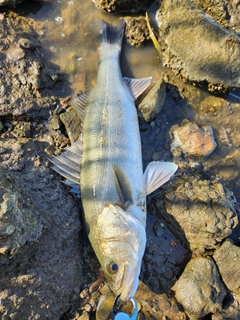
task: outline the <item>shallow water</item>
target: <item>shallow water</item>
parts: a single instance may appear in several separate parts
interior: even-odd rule
[[[53,63],[59,66],[61,71],[68,75],[73,95],[80,90],[91,89],[95,82],[98,64],[97,48],[101,39],[101,19],[116,25],[120,17],[104,13],[97,9],[91,1],[60,0],[54,2],[23,4],[17,8],[17,12],[41,22],[43,28],[41,41],[45,51],[46,58],[50,58]],[[230,96],[225,100],[220,109],[211,110],[212,104],[207,109],[203,110],[199,107],[202,103],[193,101],[191,109],[187,100],[181,99],[176,102],[168,92],[164,107],[160,114],[149,124],[144,124],[142,128],[143,155],[144,165],[153,160],[167,160],[171,159],[168,131],[174,123],[180,124],[183,119],[195,121],[201,125],[212,125],[218,147],[203,166],[209,176],[213,175],[218,177],[229,189],[233,191],[238,201],[240,201],[240,185],[239,181],[240,163],[240,135],[238,139],[240,122],[232,120],[240,118],[240,95],[237,91],[233,93],[237,96]],[[141,77],[151,76],[156,80],[160,73],[160,62],[156,51],[151,43],[146,47],[138,49],[130,47],[124,43],[122,55],[122,71],[124,76]],[[239,238],[240,232],[238,228],[234,233],[234,239]],[[163,133],[159,139],[161,129]],[[173,236],[169,235],[169,242]]]

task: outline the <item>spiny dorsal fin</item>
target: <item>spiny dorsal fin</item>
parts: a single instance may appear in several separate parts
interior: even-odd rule
[[[134,98],[135,100],[143,93],[148,89],[151,83],[152,77],[144,78],[140,79],[136,79],[125,77],[123,79],[127,85],[129,90],[131,94]]]
[[[162,162],[154,161],[150,163],[149,163],[144,173],[144,181],[146,193],[146,195],[150,194],[170,179],[171,177],[176,171],[178,167],[176,164],[169,162]]]
[[[78,114],[80,118],[81,119],[82,119],[84,114],[84,110],[88,100],[88,94],[85,92],[82,93],[77,95],[78,96],[74,98],[71,103],[72,107],[75,109]]]

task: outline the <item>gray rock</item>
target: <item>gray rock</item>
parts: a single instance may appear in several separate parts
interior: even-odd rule
[[[185,247],[190,246],[191,251],[203,253],[216,248],[221,245],[222,240],[229,236],[232,232],[232,229],[238,224],[237,212],[235,205],[235,201],[232,192],[228,191],[219,181],[202,180],[197,175],[187,178],[179,178],[176,183],[176,186],[165,190],[164,198],[156,195],[155,204],[162,218],[173,233],[176,236],[185,244]],[[162,210],[164,201],[166,212]]]
[[[222,278],[228,289],[234,292],[238,291],[240,288],[240,248],[234,245],[231,240],[227,239],[223,243],[215,252],[213,256],[216,263],[221,274]]]
[[[170,67],[176,75],[180,76],[183,80],[199,84],[211,91],[217,92],[228,89],[232,87],[239,87],[240,83],[240,79],[239,75],[240,69],[240,38],[236,32],[227,30],[223,28],[212,18],[203,11],[201,6],[194,0],[187,1],[183,0],[162,0],[156,18],[159,28],[161,55],[164,65]]]
[[[0,265],[7,263],[9,259],[16,255],[25,245],[25,244],[37,241],[42,233],[43,226],[42,215],[39,209],[34,205],[29,197],[17,186],[15,182],[6,172],[1,170],[0,173],[0,197],[1,201],[0,212]]]
[[[147,121],[151,121],[161,110],[164,104],[166,92],[166,86],[161,77],[154,85],[153,87],[144,98],[140,103],[138,106],[138,110],[140,111],[140,116],[141,116]]]
[[[198,257],[192,259],[187,265],[183,273],[172,289],[175,291],[175,296],[178,302],[182,304],[185,311],[191,320],[196,320],[208,314],[217,312],[222,311],[222,303],[226,295],[226,291],[225,287],[221,281],[219,273],[216,266],[211,258],[207,257]]]

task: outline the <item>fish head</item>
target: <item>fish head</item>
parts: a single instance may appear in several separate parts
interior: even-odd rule
[[[140,272],[142,259],[145,250],[146,240],[145,226],[140,221],[118,206],[116,206],[109,204],[111,205],[106,206],[102,212],[98,217],[94,236],[97,241],[97,249],[95,251],[99,260],[108,284],[116,296],[120,295],[120,300],[124,302],[134,295],[138,287],[138,280]]]

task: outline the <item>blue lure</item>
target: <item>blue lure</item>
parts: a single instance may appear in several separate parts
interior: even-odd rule
[[[133,304],[134,310],[132,316],[130,316],[124,312],[118,312],[116,311],[119,295],[115,300],[113,308],[113,320],[136,320],[137,318],[138,312],[138,308],[136,300],[134,298],[130,298],[130,299]]]

